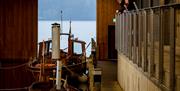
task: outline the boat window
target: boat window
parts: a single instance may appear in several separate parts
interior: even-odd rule
[[[80,43],[76,43],[75,41],[73,48],[74,48],[74,53],[77,54],[82,54],[82,48]]]
[[[62,36],[61,34],[60,39],[60,49],[64,51],[64,52],[68,52],[68,36],[64,35]]]

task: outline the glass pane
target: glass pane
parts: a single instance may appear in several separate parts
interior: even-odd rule
[[[61,49],[66,52],[68,51],[68,47],[67,49],[68,45],[68,36],[62,36],[61,34],[60,39],[60,49]]]
[[[75,41],[74,46],[74,53],[77,54],[82,54],[82,48],[80,43],[76,43]]]

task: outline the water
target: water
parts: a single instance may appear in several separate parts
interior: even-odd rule
[[[90,44],[91,38],[97,39],[96,38],[96,21],[72,21],[71,26],[71,30],[73,35],[74,33],[74,38],[79,38],[77,39],[82,40],[86,42],[86,46],[87,46],[89,42]],[[52,25],[50,24],[56,23],[54,22],[60,23],[60,21],[38,21],[38,42],[40,42],[44,40],[48,40],[50,38],[51,40],[51,33]],[[61,41],[60,46],[61,49],[67,48],[68,41],[67,40],[68,37],[66,36],[61,36],[60,41]],[[63,21],[63,25],[62,30],[63,33],[68,33],[69,31],[69,21]],[[86,55],[88,56],[90,55],[91,47],[92,46],[89,46],[86,51]],[[80,52],[81,51],[79,47],[77,46],[75,46],[75,50],[76,52]]]

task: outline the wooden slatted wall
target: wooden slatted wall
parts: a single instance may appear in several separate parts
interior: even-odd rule
[[[7,58],[17,59],[20,58],[27,58],[31,57],[36,56],[36,52],[37,36],[37,0],[26,0],[28,1],[20,0],[0,0],[0,42],[0,58],[6,59]]]
[[[98,55],[98,59],[107,59],[108,57],[108,25],[110,25],[114,24],[112,20],[114,17],[115,13],[118,8],[118,4],[117,0],[95,0],[97,1],[96,5],[97,3],[97,21],[96,19],[97,23],[96,22],[97,26],[96,34],[97,38],[97,46],[98,46],[97,50],[98,54],[96,55]]]
[[[14,66],[28,62],[30,57],[36,57],[37,51],[37,34],[38,14],[37,9],[38,11],[38,0],[0,0],[0,68],[5,67],[10,67]],[[0,69],[0,89],[9,88],[23,87],[31,84],[32,80],[32,73],[25,69],[27,68],[23,66],[16,69]]]

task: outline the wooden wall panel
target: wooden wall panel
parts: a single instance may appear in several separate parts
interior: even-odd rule
[[[118,68],[118,72],[117,70],[118,74],[117,72],[118,76],[118,81],[124,91],[163,91],[157,86],[138,70],[137,69],[126,56],[119,54],[118,57],[118,64],[117,62]]]
[[[26,1],[22,0],[0,0],[0,14],[1,18],[0,23],[0,46],[0,58],[3,59],[10,59],[8,58],[17,59],[24,58],[35,57],[36,55],[37,45],[37,4],[37,0],[30,0]]]
[[[32,72],[27,69],[26,65],[19,67],[15,69],[1,69],[5,67],[10,67],[20,65],[25,63],[28,62],[30,57],[36,57],[37,51],[37,34],[38,14],[37,9],[38,11],[38,0],[0,0],[0,89],[4,89],[19,88],[28,86],[34,81],[33,77]]]
[[[97,55],[99,56],[98,59],[107,59],[108,57],[108,25],[112,25],[114,24],[112,20],[114,17],[115,13],[118,8],[118,2],[115,0],[97,0],[97,21],[96,19],[97,23],[96,22],[97,26],[97,30],[96,34],[97,38],[98,53]]]

